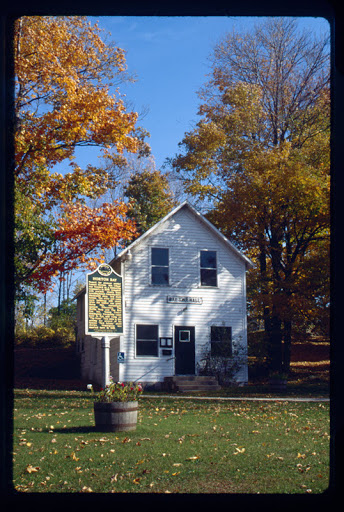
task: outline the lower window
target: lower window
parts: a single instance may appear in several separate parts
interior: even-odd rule
[[[231,327],[215,326],[211,326],[211,356],[216,357],[232,357],[232,331]]]
[[[136,325],[136,356],[158,356],[158,325],[142,325]]]

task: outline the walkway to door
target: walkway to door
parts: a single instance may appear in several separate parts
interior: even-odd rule
[[[217,397],[209,396],[210,397],[199,396],[170,395],[161,394],[159,395],[146,395],[144,394],[140,397],[151,398],[156,398],[160,399],[163,398],[182,399],[203,400],[234,401],[280,401],[303,402],[330,402],[330,398],[310,398],[304,397],[300,398],[294,397]]]

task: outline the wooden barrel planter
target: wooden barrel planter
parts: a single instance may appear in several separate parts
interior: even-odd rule
[[[97,430],[104,432],[126,431],[135,430],[137,425],[138,405],[138,401],[133,401],[131,402],[94,402],[94,408],[95,426]]]

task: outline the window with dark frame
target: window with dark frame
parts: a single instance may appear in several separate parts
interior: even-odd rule
[[[200,253],[200,270],[201,286],[217,287],[217,256],[216,251],[212,251],[202,250]]]
[[[158,325],[136,325],[136,356],[151,356],[158,357],[158,343],[159,339],[158,334]]]
[[[151,248],[151,283],[154,285],[169,286],[169,249],[163,248]]]
[[[216,326],[211,326],[211,357],[232,357],[232,327]]]

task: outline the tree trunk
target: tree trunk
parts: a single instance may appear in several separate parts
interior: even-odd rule
[[[291,353],[291,342],[292,324],[291,320],[289,320],[284,322],[284,341],[283,362],[283,372],[288,373],[289,373],[290,369]]]
[[[44,319],[43,321],[45,327],[47,323],[47,295],[45,292],[44,297]]]
[[[270,344],[270,370],[278,372],[282,372],[283,368],[282,339],[282,323],[280,311],[281,299],[283,292],[280,273],[281,268],[282,236],[278,226],[273,229],[271,224],[270,250],[271,254],[273,289],[272,305],[271,321]]]
[[[282,371],[282,323],[278,315],[274,310],[274,306],[270,323],[270,329],[268,347],[268,354],[270,366],[270,370],[280,372]]]
[[[266,269],[267,271],[266,260],[266,252],[264,235],[262,232],[260,235],[259,250],[260,248],[259,255],[259,260],[261,280],[261,291],[263,298],[263,302],[265,302],[265,297],[268,295]],[[263,314],[264,328],[265,334],[267,337],[270,331],[269,312],[269,307],[265,305],[263,307]]]
[[[60,279],[59,284],[58,301],[58,315],[60,315],[61,303],[61,295],[62,283]]]

